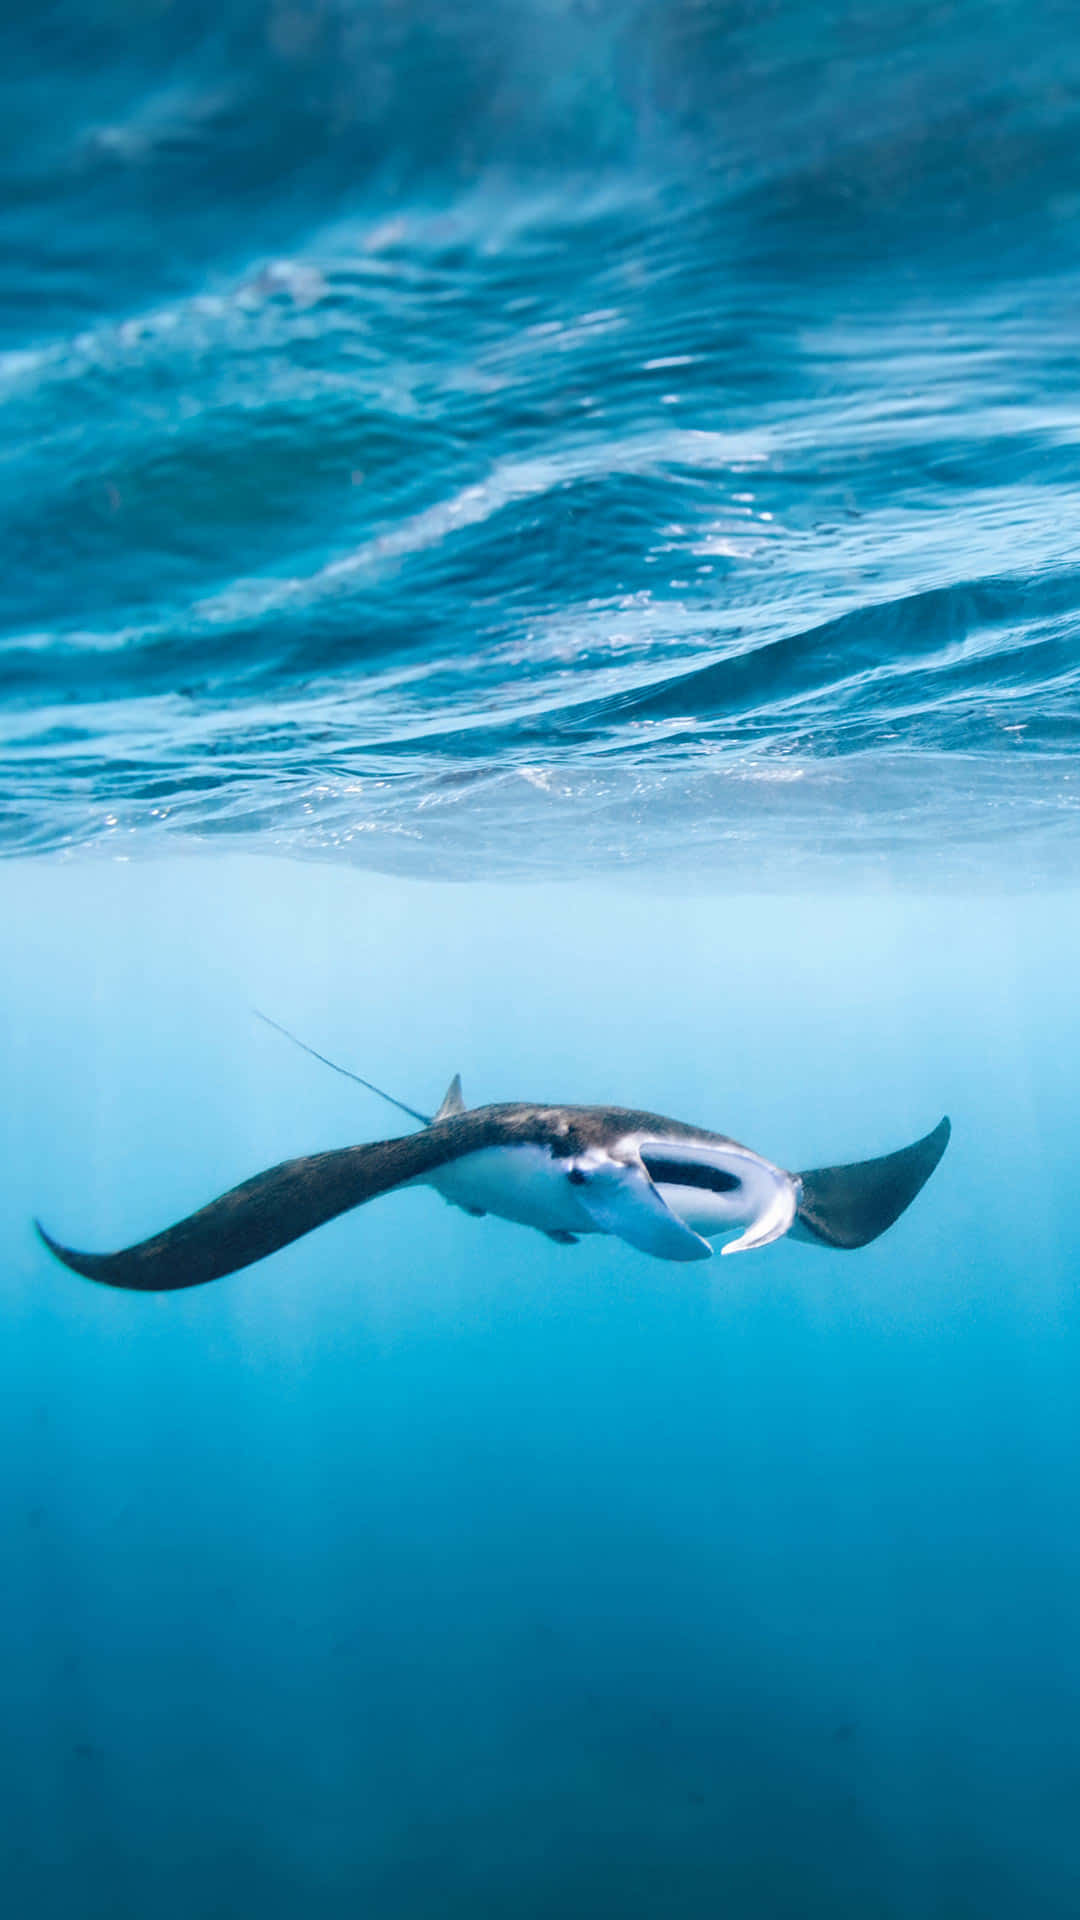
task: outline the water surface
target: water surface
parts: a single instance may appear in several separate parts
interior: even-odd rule
[[[841,869],[954,878],[1071,871],[1076,841],[1077,436],[1080,41],[1070,9],[1045,0],[728,5],[526,0],[507,8],[258,0],[195,7],[51,0],[33,37],[12,16],[4,31],[8,136],[0,160],[0,391],[5,572],[0,588],[1,833],[7,851],[241,835],[414,874],[558,874],[613,864],[746,881]]]

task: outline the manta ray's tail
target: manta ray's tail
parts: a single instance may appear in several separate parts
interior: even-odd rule
[[[945,1116],[933,1130],[917,1142],[894,1153],[865,1162],[814,1170],[798,1175],[801,1189],[791,1236],[842,1249],[854,1249],[866,1245],[884,1233],[912,1203],[940,1161],[950,1138],[950,1120]]]
[[[61,1245],[36,1223],[45,1245],[64,1264],[84,1277],[124,1289],[144,1291],[176,1290],[210,1282],[254,1263],[340,1214],[429,1171],[439,1154],[428,1132],[296,1158],[253,1177],[156,1236],[113,1254],[83,1253]]]

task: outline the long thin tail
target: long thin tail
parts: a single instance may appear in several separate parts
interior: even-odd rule
[[[805,1172],[798,1176],[801,1188],[792,1235],[842,1249],[856,1249],[869,1243],[886,1231],[911,1204],[938,1165],[950,1138],[951,1123],[946,1116],[929,1134],[913,1144],[890,1155],[863,1162]]]
[[[348,1078],[375,1094],[389,1104],[426,1126],[432,1123],[433,1116],[425,1114],[411,1107],[351,1070],[335,1062],[312,1047],[278,1022],[256,1008],[251,1008],[255,1016],[293,1043],[297,1047],[341,1075]]]
[[[80,1252],[60,1244],[35,1222],[43,1242],[62,1263],[87,1278],[123,1289],[146,1291],[171,1291],[204,1284],[251,1265],[340,1214],[429,1171],[441,1155],[428,1132],[340,1149],[286,1161],[244,1182],[156,1236],[109,1255]]]

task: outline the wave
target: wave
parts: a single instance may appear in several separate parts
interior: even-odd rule
[[[4,556],[0,587],[0,847],[9,852],[172,845],[227,834],[432,873],[606,868],[823,874],[838,860],[899,872],[1071,872],[1078,601],[1074,311],[1080,206],[1079,47],[1057,6],[889,4],[702,8],[540,0],[502,11],[262,0],[177,11],[100,6],[54,2],[33,45],[6,26],[8,108],[0,308]]]

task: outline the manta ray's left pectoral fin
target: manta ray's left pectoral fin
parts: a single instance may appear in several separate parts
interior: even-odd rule
[[[161,1293],[206,1284],[251,1265],[336,1217],[394,1189],[424,1179],[438,1161],[430,1130],[396,1138],[333,1150],[284,1162],[242,1183],[157,1235],[117,1252],[97,1254],[78,1251],[56,1241],[38,1222],[36,1228],[45,1245],[64,1265],[87,1278],[126,1290]]]
[[[625,1163],[606,1161],[594,1167],[576,1167],[570,1171],[578,1202],[598,1228],[655,1257],[675,1261],[690,1261],[711,1258],[712,1249],[707,1241],[681,1221],[666,1203],[640,1162]]]

